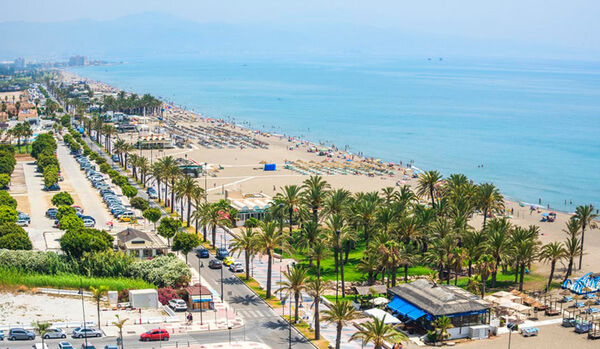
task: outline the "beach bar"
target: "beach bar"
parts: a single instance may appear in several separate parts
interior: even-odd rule
[[[436,319],[444,316],[450,318],[453,328],[449,329],[450,339],[468,338],[482,338],[478,335],[472,335],[476,332],[480,333],[481,325],[489,325],[490,321],[492,304],[465,290],[456,286],[437,284],[424,279],[420,279],[410,283],[404,284],[388,289],[388,295],[392,297],[392,301],[387,305],[387,309],[410,327],[419,328],[424,331],[432,329],[432,324]]]
[[[245,194],[240,190],[229,189],[225,191],[225,199],[229,202],[230,206],[238,211],[238,218],[236,222],[237,226],[241,226],[244,225],[245,221],[250,218],[254,218],[259,220],[263,218],[265,211],[272,203],[272,198],[264,193],[252,194]]]

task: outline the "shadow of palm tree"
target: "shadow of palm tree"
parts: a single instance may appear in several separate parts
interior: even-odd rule
[[[229,302],[233,304],[252,305],[256,305],[261,304],[263,303],[261,299],[260,299],[254,295],[248,295],[242,296],[236,295],[231,298]]]
[[[236,277],[227,277],[223,279],[223,283],[227,285],[238,285],[242,284],[242,281],[238,280],[240,279]]]

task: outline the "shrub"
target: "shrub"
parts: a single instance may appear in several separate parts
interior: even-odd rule
[[[4,191],[0,191],[0,206],[8,206],[14,209],[18,208],[17,207],[17,202],[8,192]]]
[[[98,156],[95,160],[98,165],[100,165],[104,163],[107,163],[107,160],[104,158],[98,155]]]
[[[13,208],[9,206],[0,206],[0,224],[11,223],[12,221],[12,223],[16,222],[18,218],[17,213],[17,211]]]
[[[147,219],[151,222],[154,223],[156,229],[156,224],[160,219],[162,215],[160,209],[156,208],[149,208],[143,211],[143,217]]]
[[[191,275],[189,269],[185,263],[174,256],[161,256],[150,260],[134,261],[131,267],[132,277],[140,278],[157,286],[158,287],[164,287],[168,285],[176,286],[180,286],[189,282]]]
[[[168,287],[159,288],[158,291],[158,299],[161,304],[166,305],[167,305],[170,300],[178,298],[179,296],[176,289],[171,288],[173,287],[168,286]]]
[[[14,233],[3,235],[0,239],[0,249],[19,250],[30,250],[33,248],[32,243],[30,239],[28,234],[24,231],[22,232]]]
[[[103,163],[99,165],[99,168],[100,172],[105,173],[112,169],[108,163]]]
[[[107,171],[107,173],[111,179],[117,177],[115,176],[119,176],[119,175],[118,171],[111,169]]]
[[[76,217],[76,209],[71,206],[63,205],[58,207],[56,215],[56,219],[60,219],[59,220],[64,216],[69,215],[75,215]]]
[[[249,228],[254,228],[258,227],[259,221],[259,220],[253,217],[249,217],[244,223],[244,227]]]
[[[148,209],[149,207],[149,205],[147,201],[140,197],[136,197],[132,199],[131,199],[130,203],[132,207],[133,207],[142,211],[144,211]]]
[[[33,250],[27,251],[21,250],[13,251],[5,249],[0,249],[0,268],[21,270],[27,272],[34,272],[53,275],[59,272],[66,272],[70,270],[62,257],[53,252],[48,252]]]
[[[130,199],[136,196],[138,192],[136,188],[130,185],[124,185],[122,188],[123,195],[124,195]]]
[[[6,189],[8,186],[10,182],[10,176],[7,174],[4,173],[0,174],[0,189]]]
[[[82,219],[76,215],[74,214],[68,214],[62,216],[59,221],[61,230],[77,230],[82,229],[84,228],[84,224]],[[92,243],[95,241],[89,241]]]
[[[60,239],[60,245],[63,252],[69,256],[75,258],[81,258],[85,252],[91,253],[105,251],[111,248],[113,239],[107,232],[95,229],[83,228],[83,225],[81,228],[68,230]],[[63,222],[61,218],[61,229]]]
[[[112,180],[114,184],[120,187],[122,187],[128,183],[128,178],[125,176],[120,175],[115,177]]]
[[[69,206],[73,205],[74,201],[71,195],[67,192],[59,192],[53,196],[51,200],[52,204],[58,207],[64,205]]]

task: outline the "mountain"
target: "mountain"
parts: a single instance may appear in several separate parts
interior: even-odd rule
[[[105,21],[83,20],[48,23],[16,22],[0,22],[0,32],[10,35],[0,35],[0,59],[12,59],[19,56],[31,59],[64,59],[75,54],[82,54],[94,59],[120,60],[133,58],[198,54],[338,54],[346,53],[359,54],[414,55],[433,57],[453,55],[464,56],[470,55],[485,56],[536,55],[538,51],[546,52],[549,48],[533,48],[529,45],[512,42],[490,42],[461,37],[457,38],[428,34],[409,32],[389,28],[385,29],[354,25],[350,23],[327,23],[300,25],[249,24],[201,23],[158,12],[146,12]]]

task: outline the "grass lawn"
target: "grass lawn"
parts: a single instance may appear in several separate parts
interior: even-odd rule
[[[47,275],[29,272],[24,272],[11,269],[6,269],[2,268],[0,271],[0,285],[13,286],[18,286],[23,285],[29,287],[48,287],[66,289],[79,289],[81,281],[84,288],[88,290],[90,286],[98,287],[102,285],[106,285],[112,290],[119,291],[129,289],[137,289],[156,288],[155,286],[142,280],[137,279],[121,278],[84,277],[74,274],[67,274]]]
[[[491,278],[490,276],[486,282],[486,292],[487,294],[496,292],[502,290],[506,290],[509,286],[518,287],[518,282],[514,283],[515,276],[514,271],[508,270],[506,273],[498,272],[496,282],[496,287],[492,288],[491,285]],[[540,290],[544,289],[547,282],[547,277],[539,274],[531,273],[524,275],[524,290]],[[462,288],[466,288],[468,280],[466,277],[459,277],[457,285]],[[449,283],[454,284],[454,280],[452,279]]]

